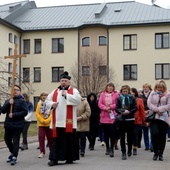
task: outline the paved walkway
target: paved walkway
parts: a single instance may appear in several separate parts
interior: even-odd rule
[[[6,147],[4,142],[0,142],[0,161],[1,169],[10,170],[34,170],[32,169],[41,170],[48,170],[46,169],[54,170],[58,169],[67,170],[102,170],[165,170],[170,168],[170,142],[167,142],[167,143],[164,155],[164,161],[153,161],[152,159],[153,153],[149,151],[145,151],[144,148],[143,142],[142,141],[142,146],[138,151],[138,155],[136,156],[131,155],[133,156],[127,158],[127,160],[121,160],[121,153],[120,149],[115,151],[115,156],[112,158],[108,157],[110,156],[105,155],[105,147],[100,146],[100,142],[96,141],[95,150],[91,151],[87,148],[86,150],[85,157],[81,157],[79,161],[75,161],[75,163],[71,165],[69,164],[65,164],[62,160],[58,166],[50,167],[47,165],[49,153],[48,148],[46,148],[46,153],[44,158],[38,158],[38,156],[40,152],[37,148],[38,144],[37,139],[39,138],[36,136],[34,137],[30,137],[28,138],[29,144],[29,149],[24,151],[20,151],[19,153],[18,160],[16,165],[11,167],[10,163],[6,163],[6,159],[9,155],[9,151]]]

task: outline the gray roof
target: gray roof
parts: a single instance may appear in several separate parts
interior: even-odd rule
[[[170,23],[170,9],[162,8],[158,6],[153,6],[140,3],[133,1],[124,2],[102,3],[91,4],[71,5],[48,7],[36,8],[34,5],[33,7],[29,6],[26,10],[19,15],[17,15],[13,18],[6,13],[2,15],[0,10],[0,16],[3,16],[5,20],[9,21],[16,26],[26,31],[29,30],[33,30],[56,29],[64,29],[73,28],[73,29],[81,27],[85,25],[95,25],[97,24],[109,26],[118,26],[142,24],[151,24]],[[23,7],[26,4],[22,4]],[[0,8],[1,11],[1,5]],[[31,2],[26,2],[29,3]]]

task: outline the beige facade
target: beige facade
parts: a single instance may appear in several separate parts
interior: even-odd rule
[[[10,77],[11,79],[11,74],[8,74],[8,70],[9,71],[13,72],[12,71],[13,64],[12,66],[13,60],[11,59],[4,59],[4,56],[9,56],[11,53],[11,56],[14,52],[15,44],[16,42],[18,45],[18,55],[20,51],[19,37],[20,39],[20,33],[13,28],[12,28],[9,26],[2,24],[0,24],[0,35],[1,39],[0,56],[0,103],[3,104],[5,99],[6,99],[8,95],[2,95],[2,93],[3,89],[7,89],[8,94],[10,94],[10,88],[8,85],[8,81]],[[17,69],[16,71],[18,76],[19,74],[19,60],[17,60]],[[0,117],[0,121],[4,120],[5,116],[5,115],[2,114]]]
[[[32,9],[29,16],[25,17],[31,22],[23,22],[24,15],[21,20],[17,13],[21,12],[18,7],[19,12],[14,14],[16,18],[14,24],[21,27],[22,29],[18,28],[11,24],[13,16],[9,12],[9,17],[5,17],[9,24],[0,23],[0,35],[1,39],[0,56],[1,58],[13,54],[15,45],[14,40],[16,36],[18,47],[18,54],[24,53],[24,40],[30,40],[30,52],[26,54],[27,58],[18,59],[17,72],[23,81],[24,77],[23,69],[29,68],[29,82],[18,82],[22,84],[22,92],[29,92],[30,100],[35,105],[42,90],[49,93],[58,86],[60,82],[52,80],[52,68],[57,67],[63,68],[64,71],[68,71],[70,73],[72,67],[76,62],[78,63],[85,52],[95,52],[104,57],[106,67],[113,69],[115,76],[114,78],[117,90],[120,90],[121,85],[127,84],[131,87],[141,88],[144,83],[150,83],[153,87],[156,81],[156,65],[160,65],[161,69],[157,69],[160,75],[165,71],[167,78],[165,80],[169,90],[170,86],[169,80],[170,78],[170,68],[163,70],[164,63],[169,67],[170,62],[169,57],[170,52],[169,35],[170,26],[167,19],[160,19],[158,23],[151,22],[153,18],[149,15],[148,20],[139,19],[137,22],[131,15],[131,12],[128,14],[132,17],[127,22],[118,18],[113,19],[108,15],[111,14],[114,18],[119,12],[120,16],[124,16],[125,9],[128,11],[132,4],[123,2],[121,5],[123,10],[113,11],[110,4],[92,5],[90,9],[96,7],[95,11],[91,12],[85,17],[80,19],[81,14],[75,18],[76,22],[74,22],[73,16],[68,19],[68,9],[62,8],[61,14],[65,14],[59,23],[54,16],[48,12],[53,12],[53,8],[45,9],[40,9],[36,10]],[[52,39],[64,39],[64,52],[52,52]],[[155,35],[159,33],[161,37],[167,34],[163,40],[168,42],[168,48],[162,48],[156,49],[155,46],[156,40]],[[131,44],[137,47],[134,49],[124,49],[125,39],[124,41],[124,36],[130,37],[134,34],[136,39],[135,44]],[[135,79],[129,78],[125,78],[125,66],[136,65]],[[3,70],[7,71],[12,69],[8,67],[13,60],[7,59],[0,62],[0,66],[4,63],[4,68],[0,68],[1,74]],[[35,40],[41,40],[41,53],[35,53]],[[35,81],[35,68],[40,68],[41,77],[40,81]],[[31,16],[36,11],[35,16],[37,20],[40,15],[46,18],[40,22],[36,23]],[[107,37],[106,38],[107,43],[104,45],[99,45],[99,36]],[[82,39],[88,36],[90,40],[89,45],[82,46]],[[2,83],[10,92],[10,88],[7,81]],[[54,27],[52,22],[47,22],[47,16],[55,21]],[[79,8],[76,6],[70,11],[70,15]],[[78,73],[80,62],[75,68]],[[4,116],[0,116],[0,121],[4,121]],[[5,74],[5,79],[8,80],[9,74]],[[1,103],[5,102],[0,95]],[[151,7],[154,9],[160,10],[158,7]],[[168,11],[162,9],[162,17],[164,12]],[[124,26],[120,27],[118,26],[119,22]],[[126,45],[130,44],[131,40],[128,40]],[[30,6],[30,1],[25,3]],[[149,6],[146,7],[150,14]],[[137,6],[141,4],[133,3]],[[166,20],[167,24],[162,23]],[[32,7],[28,6],[28,10]],[[143,17],[143,13],[141,13],[141,17]],[[9,37],[11,34],[11,41]],[[35,114],[33,118],[35,121]],[[151,25],[147,24],[148,21]],[[40,14],[37,12],[43,12]],[[113,8],[115,8],[113,3]]]
[[[128,84],[130,87],[141,88],[144,83],[148,83],[152,85],[153,88],[154,86],[156,81],[155,76],[155,64],[165,63],[169,63],[169,56],[170,50],[169,48],[165,49],[155,49],[155,34],[158,33],[165,33],[169,32],[170,28],[170,25],[166,25],[158,26],[160,25],[156,26],[144,26],[128,27],[109,29],[109,62],[110,60],[109,65],[114,68],[116,75],[116,77],[120,85]],[[124,51],[123,48],[123,35],[127,35],[128,34],[136,34],[137,36],[137,50],[132,50]],[[123,77],[123,65],[125,64],[137,64],[137,80],[124,80]],[[169,80],[165,80],[169,89],[170,89],[170,85]]]

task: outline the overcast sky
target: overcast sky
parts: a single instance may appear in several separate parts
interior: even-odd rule
[[[80,4],[95,3],[112,2],[128,1],[132,1],[130,0],[34,0],[37,6],[37,7],[52,6],[67,5],[76,4]],[[154,3],[160,6],[166,8],[170,8],[170,0],[155,0],[156,2]],[[0,5],[16,2],[22,1],[24,0],[0,0]],[[151,0],[135,0],[138,2],[148,4],[152,5],[151,4]]]

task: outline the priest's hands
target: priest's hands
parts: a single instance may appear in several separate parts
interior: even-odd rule
[[[52,105],[52,106],[54,109],[57,108],[57,107],[59,103],[58,102],[54,102]]]

